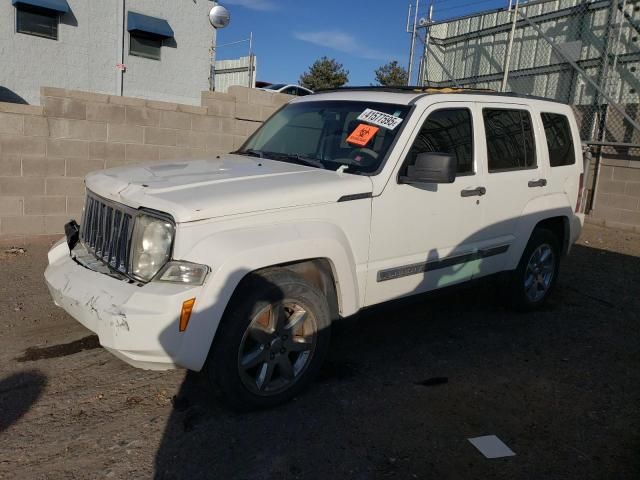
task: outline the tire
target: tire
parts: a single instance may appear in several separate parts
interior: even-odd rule
[[[295,273],[285,269],[273,269],[257,274],[250,274],[241,282],[225,313],[205,365],[205,375],[221,394],[223,401],[234,410],[243,411],[273,407],[289,400],[304,390],[317,374],[329,349],[331,320],[329,305],[322,292]]]
[[[554,233],[544,228],[538,228],[533,231],[517,267],[511,274],[509,280],[513,306],[519,311],[529,311],[539,308],[545,303],[555,287],[559,272],[560,260],[560,249],[558,239]]]

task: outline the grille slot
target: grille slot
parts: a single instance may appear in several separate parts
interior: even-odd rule
[[[129,260],[131,241],[135,211],[124,206],[109,202],[87,192],[85,207],[80,233],[80,237],[83,244],[88,251],[114,269],[125,274],[129,274]]]

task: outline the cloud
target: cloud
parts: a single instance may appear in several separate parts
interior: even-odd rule
[[[357,57],[376,60],[388,60],[394,58],[394,55],[367,46],[365,42],[360,41],[350,34],[338,31],[318,31],[314,32],[294,32],[294,37],[300,40],[319,46],[350,54]]]
[[[277,5],[270,0],[223,0],[221,3],[223,4],[234,5],[243,7],[254,10],[263,11],[269,11],[277,9]]]

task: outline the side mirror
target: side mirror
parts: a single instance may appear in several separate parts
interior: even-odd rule
[[[407,175],[400,177],[401,183],[453,183],[456,177],[457,163],[457,159],[453,155],[446,153],[428,153],[418,154],[414,165],[407,166]]]

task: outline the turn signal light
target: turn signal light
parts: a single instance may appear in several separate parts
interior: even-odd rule
[[[180,318],[179,325],[179,331],[184,332],[187,328],[190,318],[191,314],[193,310],[196,299],[192,298],[183,302]]]

